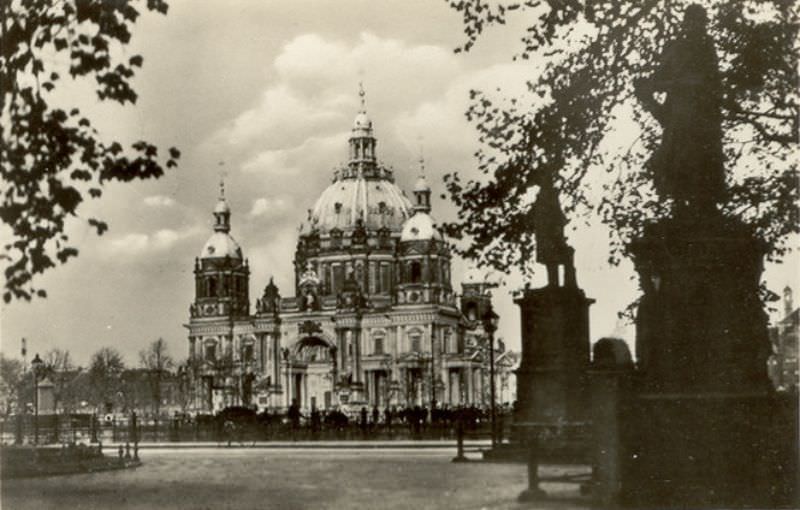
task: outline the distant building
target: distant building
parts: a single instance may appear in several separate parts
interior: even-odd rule
[[[478,311],[487,308],[491,295],[481,282],[466,283],[459,303],[451,284],[451,252],[431,215],[431,191],[421,166],[411,201],[395,183],[393,172],[378,161],[373,125],[364,108],[362,91],[362,109],[356,116],[349,141],[349,163],[335,171],[330,185],[324,190],[301,227],[294,260],[294,296],[283,297],[271,279],[251,313],[249,298],[249,263],[231,233],[231,210],[222,191],[214,211],[214,231],[195,262],[195,296],[188,325],[189,370],[195,392],[192,407],[197,412],[217,411],[232,404],[264,408],[285,408],[295,401],[304,409],[355,406],[481,404],[486,357],[474,355],[484,340]]]
[[[800,336],[800,308],[795,308],[791,288],[787,286],[784,290],[783,300],[784,310],[784,317],[769,329],[770,338],[772,345],[773,353],[768,362],[769,375],[776,389],[780,391],[797,391],[800,384],[800,374],[798,370],[798,344]]]

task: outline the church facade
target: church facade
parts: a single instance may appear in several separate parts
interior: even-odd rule
[[[480,317],[491,306],[489,285],[480,281],[466,282],[457,296],[451,284],[451,256],[449,246],[431,218],[430,191],[422,167],[410,200],[395,183],[393,172],[378,161],[372,123],[365,109],[363,104],[355,120],[349,140],[349,162],[334,171],[332,182],[321,194],[300,230],[294,261],[295,274],[294,295],[284,297],[271,278],[251,311],[248,260],[231,234],[231,211],[222,190],[214,214],[214,231],[195,261],[195,296],[188,324],[189,370],[195,392],[193,407],[196,412],[214,412],[234,404],[263,409],[283,409],[296,401],[302,409],[357,406],[460,405],[488,405],[487,344]]]

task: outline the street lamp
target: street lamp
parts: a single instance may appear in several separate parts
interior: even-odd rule
[[[34,380],[34,444],[38,446],[38,410],[39,406],[38,385],[39,381],[38,380],[40,372],[44,363],[37,353],[31,363],[31,367]]]
[[[497,329],[499,321],[499,316],[492,310],[491,303],[483,317],[483,327],[487,334],[489,347],[490,375],[490,401],[491,423],[491,444],[493,448],[495,447],[496,431],[495,389],[494,346],[494,333]]]

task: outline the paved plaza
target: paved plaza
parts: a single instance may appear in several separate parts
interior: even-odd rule
[[[380,450],[309,450],[223,449],[153,450],[143,452],[144,467],[133,470],[7,481],[2,485],[2,506],[3,510],[90,509],[260,509],[373,508],[511,509],[534,508],[579,509],[587,507],[568,498],[578,495],[573,486],[550,484],[543,486],[554,494],[553,499],[541,504],[520,505],[514,500],[526,485],[526,466],[518,464],[451,463],[452,449]],[[547,467],[542,471],[550,476],[567,468]]]

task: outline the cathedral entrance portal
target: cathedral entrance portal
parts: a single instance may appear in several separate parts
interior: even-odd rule
[[[293,393],[293,397],[303,409],[309,409],[323,403],[326,408],[330,407],[335,381],[335,348],[332,342],[320,336],[307,336],[298,341],[294,349],[294,365],[301,368],[298,372],[296,367]]]

